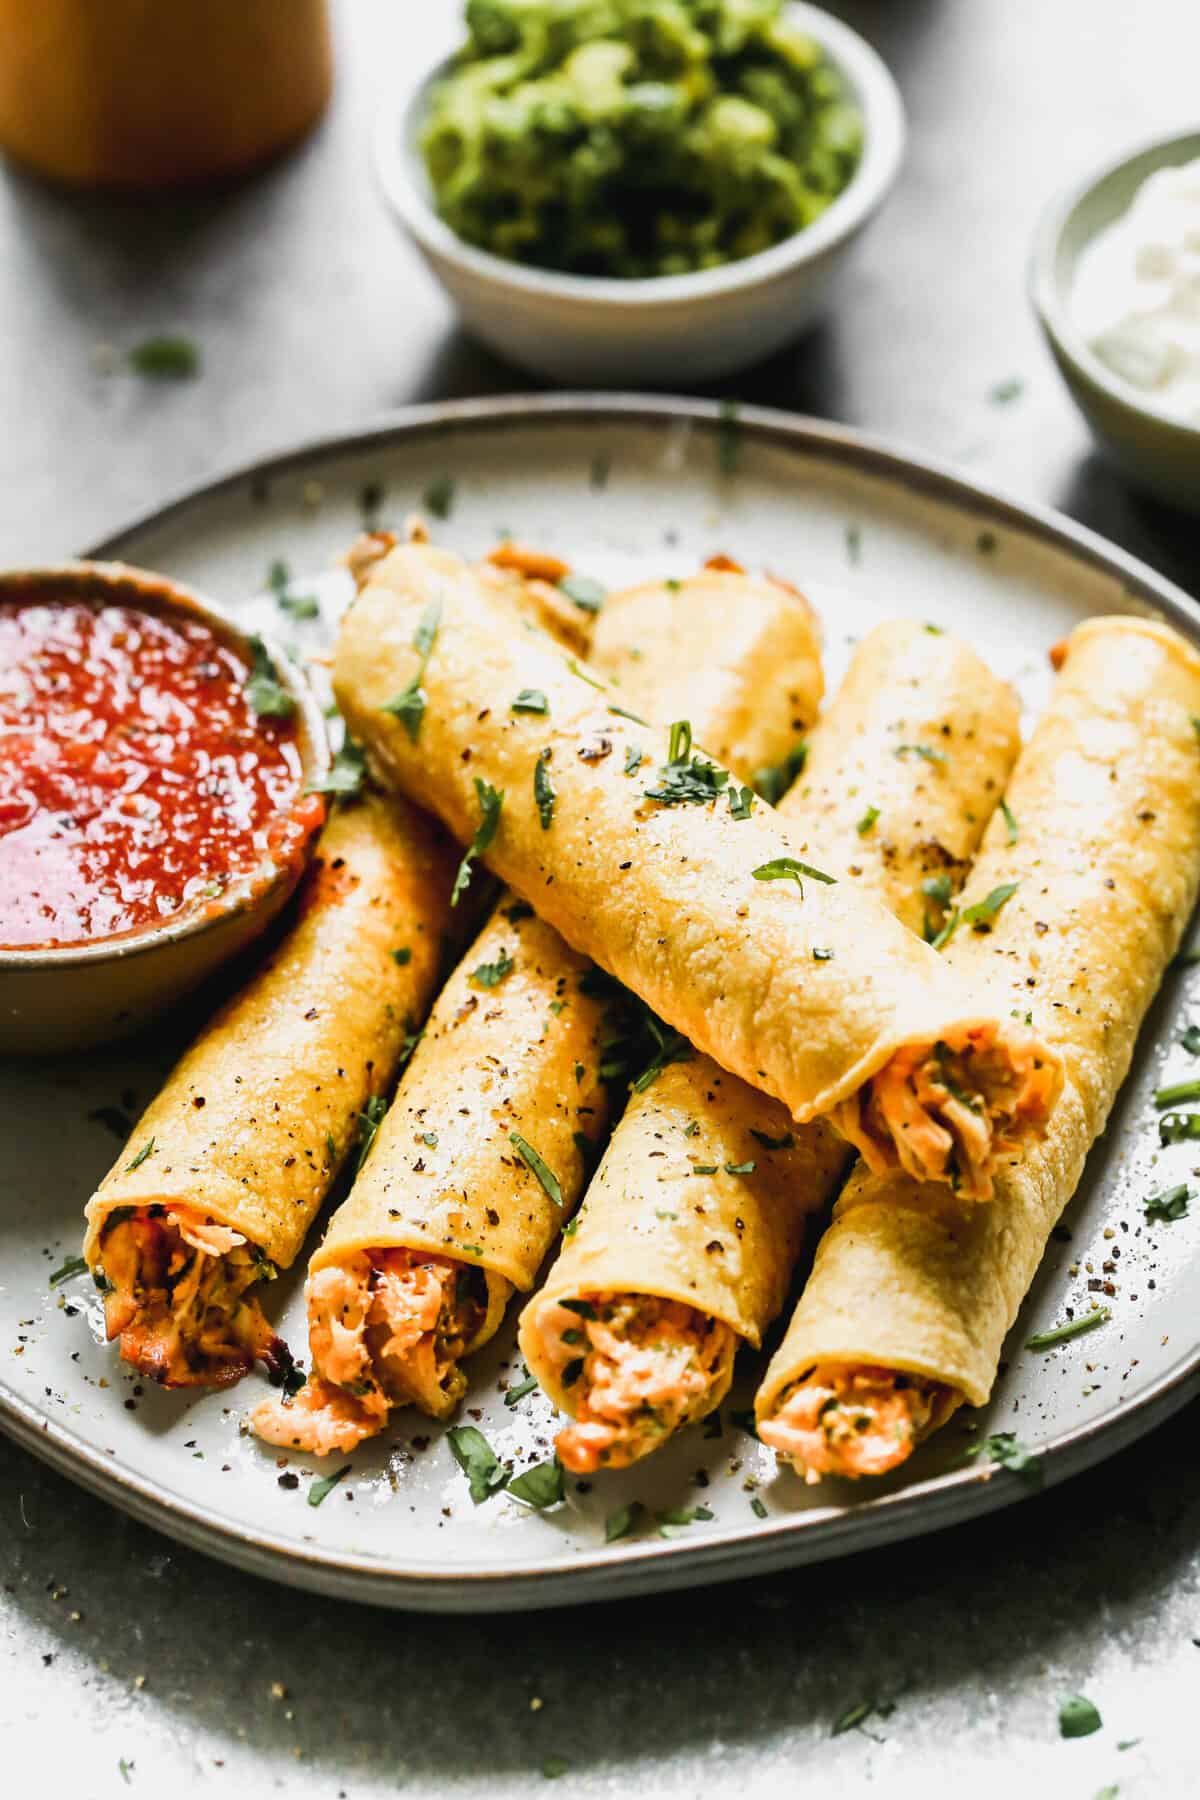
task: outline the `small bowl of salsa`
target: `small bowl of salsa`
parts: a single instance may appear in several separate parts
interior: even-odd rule
[[[0,573],[0,1053],[71,1051],[129,1034],[159,1015],[265,930],[295,890],[325,816],[325,801],[312,789],[328,770],[329,750],[322,715],[301,672],[277,647],[241,632],[184,588],[159,576],[121,565],[76,563],[41,570]]]

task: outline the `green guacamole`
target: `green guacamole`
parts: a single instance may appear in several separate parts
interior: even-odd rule
[[[581,274],[631,278],[673,275],[720,265],[760,252],[812,223],[845,187],[861,159],[862,118],[820,47],[788,21],[783,0],[467,0],[468,41],[433,92],[420,140],[438,212],[462,239],[514,261]]]

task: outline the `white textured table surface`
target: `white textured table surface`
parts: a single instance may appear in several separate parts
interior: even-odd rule
[[[0,1439],[0,1731],[6,1791],[288,1793],[303,1797],[442,1793],[502,1800],[541,1789],[547,1757],[569,1763],[556,1791],[568,1795],[929,1795],[1181,1796],[1200,1792],[1200,1755],[1190,1710],[1200,1674],[1200,1409],[1191,1408],[1139,1448],[1056,1492],[942,1537],[783,1578],[615,1607],[477,1622],[382,1615],[270,1587],[184,1551],[107,1509]],[[391,65],[429,56],[454,19],[452,0],[341,0],[339,92],[329,121],[297,157],[224,196],[143,205],[66,197],[10,171],[0,184],[0,560],[45,560],[82,547],[186,484],[286,441],[355,425],[393,405],[524,385],[457,334],[443,301],[393,232],[370,178],[365,135]],[[913,142],[899,192],[862,253],[838,314],[807,341],[735,385],[740,396],[862,424],[1086,520],[1184,583],[1195,585],[1194,531],[1131,498],[1099,463],[1038,341],[1024,300],[1024,263],[1038,207],[1060,182],[1116,147],[1194,121],[1200,26],[1176,0],[910,0],[838,6],[892,62],[910,109]],[[96,372],[94,350],[178,329],[202,345],[203,377],[174,387]],[[1106,1729],[1085,1741],[1059,1740],[1057,1699],[1083,1691],[1101,1707]],[[831,1739],[832,1720],[861,1700],[895,1702],[890,1716]],[[1002,407],[988,393],[1013,377],[1022,391]]]

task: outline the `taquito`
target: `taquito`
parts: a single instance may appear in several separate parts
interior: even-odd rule
[[[1070,637],[1052,700],[1017,765],[1004,814],[995,817],[963,898],[944,958],[966,978],[990,977],[1010,1009],[1032,1021],[1066,1066],[1066,1088],[1043,1141],[999,1166],[989,1207],[963,1207],[942,1189],[864,1170],[853,1174],[818,1249],[813,1271],[756,1399],[760,1435],[805,1476],[878,1474],[896,1466],[961,1404],[982,1405],[990,1394],[1005,1337],[1129,1068],[1137,1033],[1195,903],[1200,865],[1200,655],[1166,626],[1133,617],[1104,617],[1084,623]],[[1004,891],[1009,896],[985,935],[971,928],[970,913]]]
[[[547,1283],[522,1314],[520,1343],[530,1370],[573,1421],[558,1437],[559,1459],[575,1472],[629,1465],[720,1404],[728,1389],[739,1343],[757,1348],[785,1300],[809,1214],[829,1203],[848,1161],[848,1146],[823,1122],[794,1127],[782,1106],[702,1058],[668,1066],[646,1092],[632,1097]],[[842,686],[810,739],[811,781],[803,779],[786,805],[803,828],[810,806],[822,825],[821,850],[902,916],[921,920],[922,886],[931,867],[949,899],[1003,789],[1020,746],[1016,696],[964,644],[898,619],[879,626],[859,645]],[[908,729],[917,711],[923,733],[942,744],[969,747],[953,767],[893,755],[897,731]]]
[[[405,546],[377,566],[341,624],[333,683],[344,715],[382,781],[431,806],[466,848],[459,887],[482,858],[572,944],[627,986],[668,1023],[726,1069],[781,1100],[798,1123],[827,1115],[877,1169],[897,1164],[986,1199],[995,1158],[1041,1130],[1062,1082],[1057,1058],[1021,1022],[995,1014],[871,896],[804,857],[808,845],[693,747],[683,721],[667,735],[626,718],[619,690],[603,689],[534,630],[524,630],[496,607],[460,558],[423,546]],[[545,712],[514,714],[511,701],[526,691],[545,699]]]
[[[423,1019],[435,989],[454,868],[453,851],[436,825],[401,798],[372,795],[332,813],[299,894],[293,922],[249,983],[218,1010],[141,1117],[124,1150],[88,1204],[84,1256],[103,1290],[108,1336],[119,1339],[121,1356],[149,1378],[167,1386],[230,1385],[261,1357],[278,1378],[291,1361],[261,1310],[254,1287],[291,1263],[342,1164],[371,1125],[370,1102],[388,1091],[411,1035]]]
[[[392,1406],[413,1402],[435,1418],[449,1417],[466,1387],[462,1360],[494,1335],[513,1289],[527,1292],[578,1201],[608,1121],[608,1076],[623,1073],[606,982],[523,902],[508,893],[443,990],[369,1158],[311,1263],[307,1300],[313,1375],[295,1396],[265,1399],[252,1416],[255,1430],[269,1441],[318,1454],[349,1449],[381,1428]],[[648,678],[673,682],[681,700],[680,663],[698,665],[698,646],[713,642],[743,590],[754,622],[739,642],[775,639],[778,681],[794,698],[772,733],[743,708],[753,750],[775,760],[815,716],[822,696],[818,625],[807,603],[784,585],[728,575],[716,587],[704,577],[677,585],[695,635],[689,650],[650,636],[638,664]],[[734,668],[722,683],[713,716],[696,709],[697,730],[735,730],[738,674]],[[755,653],[740,670],[749,695],[759,683],[762,663]],[[633,633],[641,613],[616,595],[609,601]],[[517,716],[536,716],[546,697],[528,692],[516,705]],[[697,698],[705,705],[713,691],[698,685]]]

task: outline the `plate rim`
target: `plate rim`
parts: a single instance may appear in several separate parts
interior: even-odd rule
[[[407,1569],[378,1557],[281,1542],[267,1531],[211,1512],[142,1475],[111,1466],[100,1450],[83,1444],[22,1396],[0,1386],[0,1427],[18,1443],[91,1492],[165,1534],[254,1574],[332,1596],[398,1608],[444,1612],[508,1611],[579,1603],[735,1578],[837,1557],[961,1523],[1031,1494],[1033,1485],[994,1465],[945,1472],[846,1509],[746,1524],[698,1540],[628,1544],[617,1555],[601,1543],[560,1564],[532,1558],[503,1569],[450,1558]],[[129,541],[251,481],[281,477],[315,462],[425,436],[504,425],[597,424],[669,427],[682,421],[728,430],[728,402],[665,395],[586,393],[504,395],[418,404],[387,412],[366,424],[257,455],[204,482],[184,489],[110,533],[82,555],[119,560]],[[959,475],[950,465],[852,428],[756,405],[737,406],[738,429],[758,439],[860,470],[1070,554],[1096,572],[1119,578],[1127,601],[1154,608],[1200,646],[1200,604],[1149,565],[1054,509]],[[1200,1393],[1200,1338],[1143,1393],[1091,1422],[1056,1433],[1037,1453],[1042,1488],[1058,1484],[1126,1447]]]

